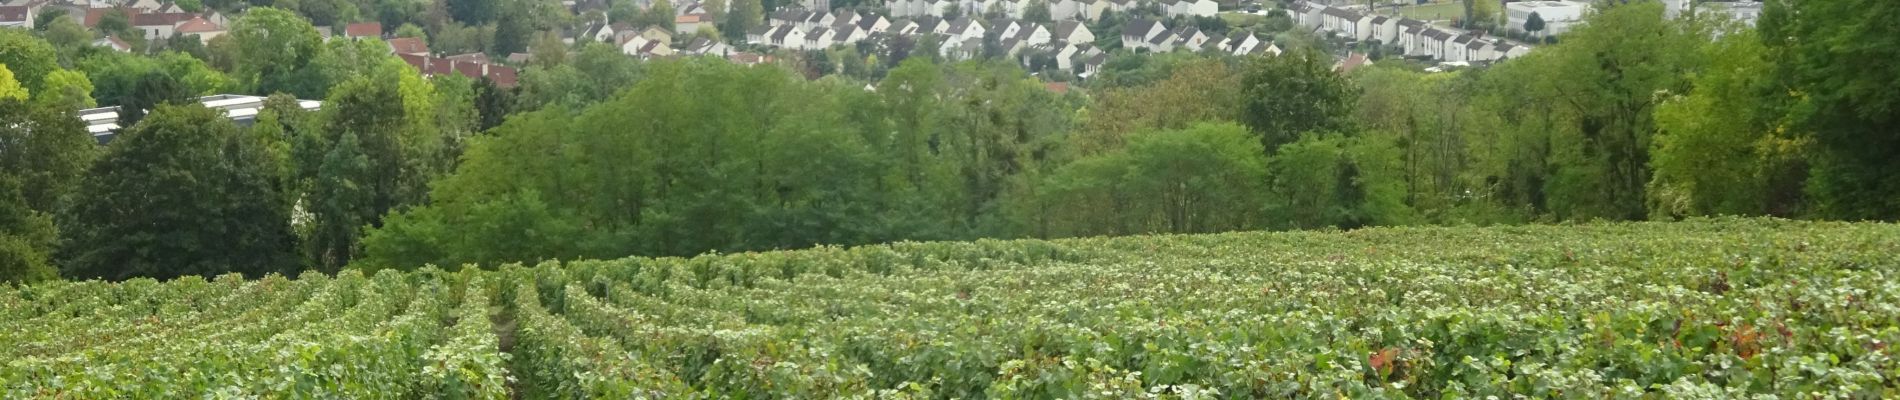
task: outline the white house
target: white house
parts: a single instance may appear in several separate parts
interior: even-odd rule
[[[800,25],[801,28],[809,31],[831,26],[837,21],[837,16],[830,13],[818,12],[806,12],[804,21]]]
[[[1446,54],[1446,49],[1451,46],[1449,43],[1457,36],[1450,33],[1434,28],[1428,28],[1421,36],[1420,48],[1422,55],[1426,55],[1441,60],[1445,60]]]
[[[1051,30],[1051,40],[1075,43],[1091,43],[1095,40],[1095,36],[1088,29],[1085,24],[1072,20],[1059,21],[1054,23]]]
[[[888,27],[880,31],[881,32],[896,35],[914,35],[918,33],[920,27],[918,23],[907,20],[890,23]]]
[[[1376,40],[1383,44],[1389,45],[1396,44],[1400,30],[1399,19],[1380,15],[1372,17],[1369,24],[1370,32],[1369,40]]]
[[[709,14],[689,14],[676,16],[674,25],[678,32],[687,35],[698,32],[701,27],[709,27],[714,24]]]
[[[1397,43],[1402,49],[1405,55],[1420,55],[1424,54],[1422,47],[1422,35],[1428,27],[1427,24],[1421,21],[1409,19],[1400,19],[1398,23],[1400,30],[1397,37]]]
[[[957,41],[972,39],[977,39],[979,46],[987,30],[978,20],[970,18],[963,18],[958,20],[947,23],[947,27],[943,33]]]
[[[914,34],[930,34],[945,35],[948,30],[950,23],[940,18],[934,17],[921,17],[916,20],[917,28]]]
[[[1467,47],[1479,38],[1474,35],[1467,34],[1457,36],[1446,44],[1443,53],[1439,59],[1444,61],[1453,62],[1468,62],[1473,60],[1469,57],[1472,53]]]
[[[1323,16],[1326,9],[1331,8],[1324,5],[1315,4],[1307,1],[1296,1],[1288,8],[1289,16],[1293,18],[1298,25],[1305,28],[1310,31],[1322,28],[1324,19]]]
[[[1047,28],[1041,25],[1035,25],[1031,24],[1019,29],[1012,37],[1026,45],[1035,45],[1048,43],[1052,41],[1052,32]]]
[[[1176,40],[1175,47],[1180,48],[1184,48],[1197,51],[1201,49],[1211,37],[1202,32],[1197,27],[1191,26],[1187,26],[1173,31]]]
[[[1024,24],[1013,19],[1005,18],[990,19],[987,30],[997,33],[999,38],[1013,38],[1019,30],[1021,30]]]
[[[1505,4],[1507,23],[1505,28],[1512,32],[1525,33],[1524,26],[1533,12],[1545,21],[1545,28],[1537,34],[1549,36],[1563,34],[1583,20],[1584,16],[1592,10],[1588,3],[1563,0],[1541,0],[1539,1],[1525,1]]]
[[[869,15],[859,19],[857,23],[858,28],[866,34],[884,32],[888,31],[892,24],[890,20],[878,15]]]
[[[853,24],[841,24],[829,29],[833,32],[831,40],[834,44],[854,44],[868,37],[868,32]]]
[[[1190,16],[1213,17],[1218,13],[1218,4],[1212,0],[1161,0],[1162,10],[1164,14],[1170,17],[1183,16]]]
[[[1499,59],[1513,59],[1528,54],[1530,48],[1526,46],[1518,45],[1505,41],[1500,41],[1497,45],[1494,51],[1496,52]]]
[[[1322,11],[1321,23],[1322,29],[1353,41],[1363,41],[1369,36],[1370,19],[1357,12],[1340,8],[1327,8]]]
[[[1135,19],[1124,23],[1122,37],[1123,48],[1134,49],[1148,48],[1149,41],[1167,31],[1166,27],[1158,22],[1145,19]]]
[[[822,49],[829,48],[832,44],[832,31],[827,28],[818,28],[807,33],[804,38],[804,43],[800,48],[809,49]]]
[[[1493,49],[1494,44],[1488,41],[1481,39],[1474,39],[1465,46],[1466,53],[1464,57],[1465,61],[1491,61],[1496,59]]]
[[[1149,40],[1144,47],[1153,53],[1160,53],[1171,52],[1178,47],[1176,45],[1179,40],[1179,36],[1172,31],[1164,31]]]
[[[1056,20],[1070,20],[1097,21],[1105,8],[1102,0],[1056,0],[1049,3],[1052,18]]]

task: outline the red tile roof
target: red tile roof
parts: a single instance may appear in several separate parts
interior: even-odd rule
[[[199,17],[195,17],[179,25],[175,30],[180,33],[196,33],[219,32],[224,30],[223,27]]]
[[[1045,88],[1051,92],[1058,94],[1066,94],[1070,88],[1068,83],[1064,82],[1049,82],[1045,84]]]
[[[423,76],[431,77],[452,74],[460,75],[472,79],[488,79],[500,87],[509,88],[516,86],[518,81],[517,72],[514,68],[505,66],[488,64],[484,62],[465,61],[421,55],[397,54],[404,62],[418,69]]]
[[[376,37],[381,37],[383,30],[380,22],[367,22],[363,23],[354,23],[346,25],[344,32],[345,36],[351,38]]]
[[[399,54],[428,54],[429,50],[425,43],[419,38],[391,38],[388,42],[394,53]]]
[[[487,76],[496,86],[504,88],[511,88],[517,86],[517,70],[511,67],[495,65],[489,65]]]

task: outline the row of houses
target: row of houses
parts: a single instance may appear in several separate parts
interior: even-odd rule
[[[1438,27],[1421,20],[1363,13],[1355,9],[1328,6],[1300,0],[1288,9],[1302,27],[1319,32],[1329,32],[1354,42],[1376,41],[1381,44],[1398,46],[1406,56],[1431,58],[1446,62],[1484,62],[1524,56],[1532,49],[1527,46],[1500,39],[1487,38],[1479,34]]]
[[[0,6],[0,27],[34,29],[40,14],[56,10],[74,18],[87,28],[93,28],[109,14],[120,13],[127,17],[126,22],[148,39],[160,40],[179,35],[205,40],[209,40],[225,33],[225,27],[230,21],[221,14],[214,11],[202,13],[187,12],[175,4],[162,4],[152,0],[144,0],[121,4],[80,0],[11,0]],[[106,42],[124,42],[115,38]]]
[[[1031,0],[893,0],[887,3],[893,17],[919,17],[928,16],[941,18],[947,16],[946,11],[956,10],[963,15],[976,15],[1000,8],[1009,19],[1022,19]],[[1128,12],[1144,5],[1140,0],[1052,0],[1047,2],[1051,17],[1056,20],[1096,21],[1105,11]],[[1213,0],[1158,0],[1150,3],[1158,7],[1162,14],[1169,17],[1182,16],[1214,17],[1218,12],[1218,4]]]
[[[1132,50],[1143,50],[1153,53],[1181,50],[1198,52],[1205,51],[1215,51],[1239,56],[1258,55],[1279,55],[1282,51],[1278,46],[1261,40],[1252,31],[1240,31],[1230,36],[1206,33],[1193,26],[1186,26],[1170,30],[1163,22],[1144,19],[1135,19],[1124,23],[1121,39],[1123,47]]]
[[[801,11],[785,11],[774,15],[767,25],[747,33],[748,43],[796,50],[828,48],[835,45],[851,45],[877,36],[907,36],[935,35],[945,47],[939,49],[948,56],[965,49],[966,45],[980,48],[984,39],[993,35],[1007,54],[1013,55],[1026,48],[1058,41],[1081,43],[1092,42],[1096,36],[1078,21],[1068,20],[1045,24],[1037,24],[1002,18],[986,21],[971,18],[945,19],[926,16],[908,20],[893,21],[880,16],[841,11],[830,13],[812,13]]]

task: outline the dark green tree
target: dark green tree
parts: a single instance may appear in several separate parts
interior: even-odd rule
[[[1532,12],[1527,18],[1522,28],[1526,31],[1534,35],[1538,34],[1546,29],[1546,21],[1542,18],[1540,14],[1536,12]]]
[[[0,285],[12,283],[28,283],[57,278],[57,271],[48,259],[55,242],[55,234],[53,222],[43,213],[32,210],[20,194],[20,184],[10,176],[0,173]]]
[[[1280,56],[1257,58],[1246,66],[1241,79],[1244,102],[1241,113],[1241,121],[1259,136],[1265,150],[1270,154],[1282,145],[1298,139],[1303,133],[1321,131],[1344,132],[1351,125],[1356,93],[1347,79],[1334,71],[1330,57],[1320,53],[1305,51],[1291,51]]]
[[[134,277],[170,278],[188,275],[207,276],[237,271],[252,276],[295,269],[295,238],[289,225],[290,211],[265,167],[267,152],[216,111],[196,105],[180,106],[160,105],[149,118],[121,134],[92,168],[76,194],[87,201],[74,202],[62,212],[61,245],[58,258],[64,275],[75,278],[127,279]]]
[[[52,45],[24,30],[14,29],[0,29],[0,63],[11,71],[15,80],[23,87],[35,93],[42,88],[42,83],[46,76],[59,68],[57,53]]]
[[[1900,71],[1870,60],[1891,60],[1900,58],[1900,25],[1848,21],[1873,21],[1900,16],[1900,3],[1880,0],[1800,1],[1769,1],[1761,21],[1762,36],[1774,50],[1772,55],[1783,70],[1776,73],[1804,97],[1794,116],[1798,129],[1810,133],[1816,145],[1808,188],[1816,216],[1844,219],[1900,220],[1900,158],[1893,154],[1900,146]]]
[[[311,231],[306,236],[307,257],[320,271],[335,272],[351,260],[360,230],[376,216],[371,205],[373,195],[372,188],[360,183],[368,180],[370,171],[369,159],[363,153],[354,134],[346,131],[337,141],[321,164],[309,197],[311,212],[315,219],[310,223]]]

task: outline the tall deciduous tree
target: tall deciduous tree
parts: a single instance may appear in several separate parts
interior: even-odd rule
[[[1240,120],[1259,136],[1266,152],[1272,153],[1282,145],[1297,140],[1303,133],[1328,131],[1347,132],[1356,100],[1353,88],[1347,79],[1334,71],[1330,57],[1320,53],[1305,51],[1291,51],[1280,56],[1258,58],[1251,62],[1242,74],[1241,82],[1244,99]]]
[[[28,31],[16,29],[0,29],[0,65],[5,65],[19,85],[30,91],[38,91],[47,75],[59,69],[57,55],[54,48],[44,40],[33,36]]]
[[[18,183],[26,205],[34,210],[50,214],[56,211],[78,182],[97,154],[97,145],[73,110],[64,104],[34,105],[12,100],[0,99],[0,121],[10,121],[0,125],[0,174],[12,176]]]
[[[322,45],[322,38],[308,21],[292,12],[274,8],[251,8],[231,26],[229,33],[236,43],[239,59],[237,76],[245,86],[262,93],[284,92],[293,94],[301,98],[321,98],[330,83],[320,78],[310,66],[325,49]]]
[[[87,200],[73,203],[63,212],[60,257],[63,274],[78,278],[124,279],[143,276],[160,278],[240,272],[249,275],[288,271],[296,266],[292,251],[295,239],[289,226],[290,210],[264,167],[265,150],[217,112],[197,105],[160,107],[145,121],[132,127],[115,140],[78,189],[78,196]]]
[[[1729,32],[1705,50],[1712,65],[1692,78],[1693,91],[1685,96],[1671,98],[1656,108],[1658,130],[1653,146],[1651,164],[1655,172],[1649,185],[1650,216],[1660,218],[1690,215],[1756,215],[1769,214],[1791,216],[1799,210],[1809,140],[1795,136],[1784,118],[1793,99],[1772,82],[1776,63],[1769,58],[1768,49],[1751,29]]]
[[[1900,25],[1878,22],[1900,17],[1900,3],[1879,0],[1797,1],[1778,0],[1768,2],[1760,23],[1763,37],[1775,50],[1774,57],[1783,70],[1779,72],[1803,98],[1795,117],[1797,128],[1812,135],[1817,149],[1807,191],[1813,199],[1816,215],[1832,218],[1900,220],[1900,158],[1893,155],[1900,144],[1900,85],[1900,72],[1886,63],[1869,61],[1900,59]]]
[[[57,278],[57,271],[48,259],[55,241],[55,233],[52,221],[45,214],[29,208],[20,193],[20,183],[11,177],[0,173],[0,285],[11,283],[28,283]]]

